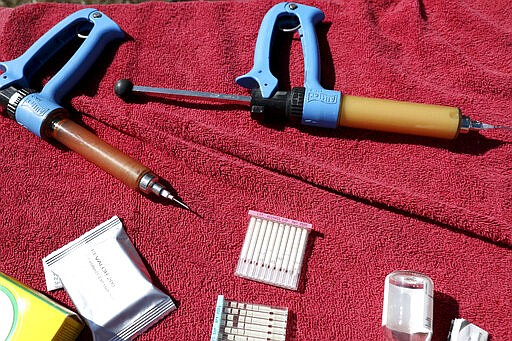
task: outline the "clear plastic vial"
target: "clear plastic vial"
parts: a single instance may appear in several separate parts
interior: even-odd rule
[[[431,341],[433,330],[432,326],[433,312],[433,282],[429,277],[423,274],[411,271],[399,270],[387,275],[385,280],[384,299],[382,320],[382,324],[385,340],[390,341]]]

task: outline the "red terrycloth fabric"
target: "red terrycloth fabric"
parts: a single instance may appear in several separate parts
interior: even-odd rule
[[[129,189],[68,149],[42,141],[6,117],[0,117],[0,177],[3,192],[0,200],[0,270],[45,293],[42,258],[116,214],[123,220],[126,231],[148,265],[155,282],[177,301],[178,309],[141,336],[140,340],[207,340],[210,336],[217,294],[236,301],[288,307],[292,315],[289,323],[288,340],[381,340],[381,319],[384,277],[395,269],[412,269],[429,275],[435,283],[434,340],[446,340],[451,318],[462,317],[489,331],[494,341],[512,340],[512,287],[510,283],[512,234],[511,179],[512,134],[505,131],[491,131],[447,141],[350,129],[327,130],[293,127],[278,129],[258,124],[243,108],[156,100],[124,102],[113,94],[116,79],[128,78],[138,85],[240,94],[247,93],[233,81],[252,67],[254,47],[261,20],[275,1],[226,1],[97,6],[127,32],[127,40],[110,45],[64,105],[106,141],[143,162],[168,181],[200,216],[153,201]],[[342,2],[313,1],[307,3],[323,10],[327,18],[317,28],[322,59],[322,84],[348,94],[457,106],[474,119],[493,124],[512,125],[512,8],[507,1],[358,0]],[[251,209],[311,223],[316,232],[312,234],[298,292],[293,292],[233,276],[248,222],[247,212]],[[61,19],[82,7],[78,5],[45,3],[0,10],[0,60],[9,61],[24,52],[34,41]],[[291,41],[289,80],[285,74],[284,87],[302,85],[303,67],[300,41]],[[46,294],[73,308],[70,298],[62,291]]]

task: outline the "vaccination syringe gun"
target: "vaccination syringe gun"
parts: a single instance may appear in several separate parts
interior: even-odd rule
[[[88,8],[75,12],[57,24],[40,38],[21,56],[11,61],[0,63],[3,73],[0,79],[0,102],[6,106],[8,115],[34,134],[44,139],[54,139],[98,166],[130,187],[147,194],[152,193],[160,197],[167,198],[187,209],[189,207],[179,200],[164,186],[156,175],[147,167],[105,142],[85,128],[71,120],[67,111],[59,104],[64,96],[74,87],[92,65],[107,44],[114,40],[123,38],[124,34],[117,24],[100,11]],[[44,86],[40,92],[30,89],[32,77],[60,50],[75,39],[83,39],[80,46],[66,63]]]
[[[114,88],[117,96],[125,98],[132,94],[140,94],[148,96],[163,96],[173,99],[198,100],[245,105],[249,107],[253,119],[265,122],[288,122],[293,124],[327,128],[347,127],[448,139],[454,139],[461,133],[491,129],[511,129],[510,127],[486,124],[462,115],[461,110],[456,107],[352,96],[337,91],[324,89],[320,83],[320,57],[315,26],[324,19],[324,14],[319,8],[293,3],[282,3],[273,6],[263,18],[256,43],[253,68],[250,72],[235,79],[238,84],[251,90],[251,96],[244,96],[134,85],[128,80],[119,80]],[[271,52],[278,30],[297,31],[301,41],[304,57],[304,86],[292,88],[290,92],[278,90],[278,79],[270,72]]]

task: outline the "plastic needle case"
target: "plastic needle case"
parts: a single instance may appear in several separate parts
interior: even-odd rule
[[[309,234],[312,228],[311,224],[254,211],[249,211],[250,219],[249,224],[236,269],[235,275],[245,278],[293,290],[297,290]]]
[[[288,314],[288,309],[254,304],[242,303],[225,299],[223,295],[219,295],[217,302],[214,321],[212,331],[211,341],[229,340],[240,341],[256,341],[260,340],[271,341],[284,341],[286,338],[286,334]]]

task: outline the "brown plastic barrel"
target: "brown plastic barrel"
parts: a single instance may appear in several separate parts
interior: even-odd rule
[[[139,183],[142,176],[151,171],[139,162],[128,156],[119,150],[105,142],[88,130],[69,119],[62,119],[53,123],[50,132],[50,136],[77,153],[81,155],[86,159],[121,181],[133,189],[138,189]]]
[[[453,139],[457,137],[461,120],[461,114],[460,109],[454,107],[406,102],[344,95],[341,102],[338,126],[348,127],[398,133],[424,136],[447,139]]]

